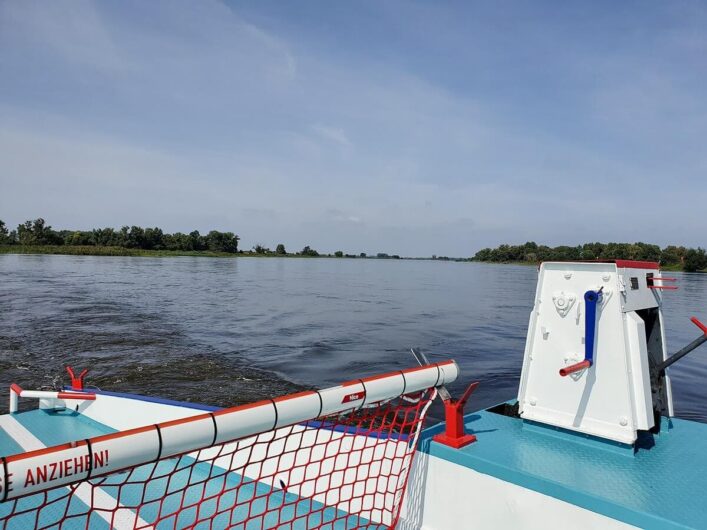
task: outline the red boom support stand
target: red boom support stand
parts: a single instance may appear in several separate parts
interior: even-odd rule
[[[450,399],[444,400],[445,414],[445,432],[433,436],[433,440],[439,443],[458,449],[478,440],[475,435],[466,433],[464,423],[463,410],[466,403],[473,392],[479,384],[479,382],[475,382],[470,384],[460,399]]]
[[[70,376],[71,382],[71,386],[72,390],[83,391],[84,387],[84,378],[88,372],[88,369],[84,369],[77,378],[71,366],[66,366],[66,370]]]

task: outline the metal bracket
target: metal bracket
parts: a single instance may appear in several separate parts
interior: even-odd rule
[[[422,366],[426,366],[431,364],[423,352],[418,348],[411,348],[410,350],[412,354],[415,358],[418,363]],[[439,394],[443,401],[451,400],[452,398],[450,393],[444,385],[437,386],[437,389]]]

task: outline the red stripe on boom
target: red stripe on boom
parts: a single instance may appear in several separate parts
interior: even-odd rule
[[[96,400],[96,394],[84,393],[60,392],[56,395],[60,399],[66,399],[87,400]]]

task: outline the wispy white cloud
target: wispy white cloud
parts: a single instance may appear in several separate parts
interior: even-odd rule
[[[337,144],[341,147],[348,149],[354,147],[343,129],[319,124],[315,124],[312,128],[318,135]]]

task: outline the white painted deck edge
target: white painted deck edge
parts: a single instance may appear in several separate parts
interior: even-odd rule
[[[10,414],[0,416],[0,427],[26,452],[45,448],[46,446]]]
[[[560,500],[424,453],[419,451],[415,458],[397,530],[445,530],[455,528],[483,528],[529,530],[546,530],[550,528],[567,528],[587,530],[631,529],[635,527]]]
[[[138,400],[120,396],[111,396],[98,394],[95,401],[86,401],[84,406],[79,409],[83,415],[118,431],[123,431],[152,424],[205,414],[207,411],[179,406]]]

